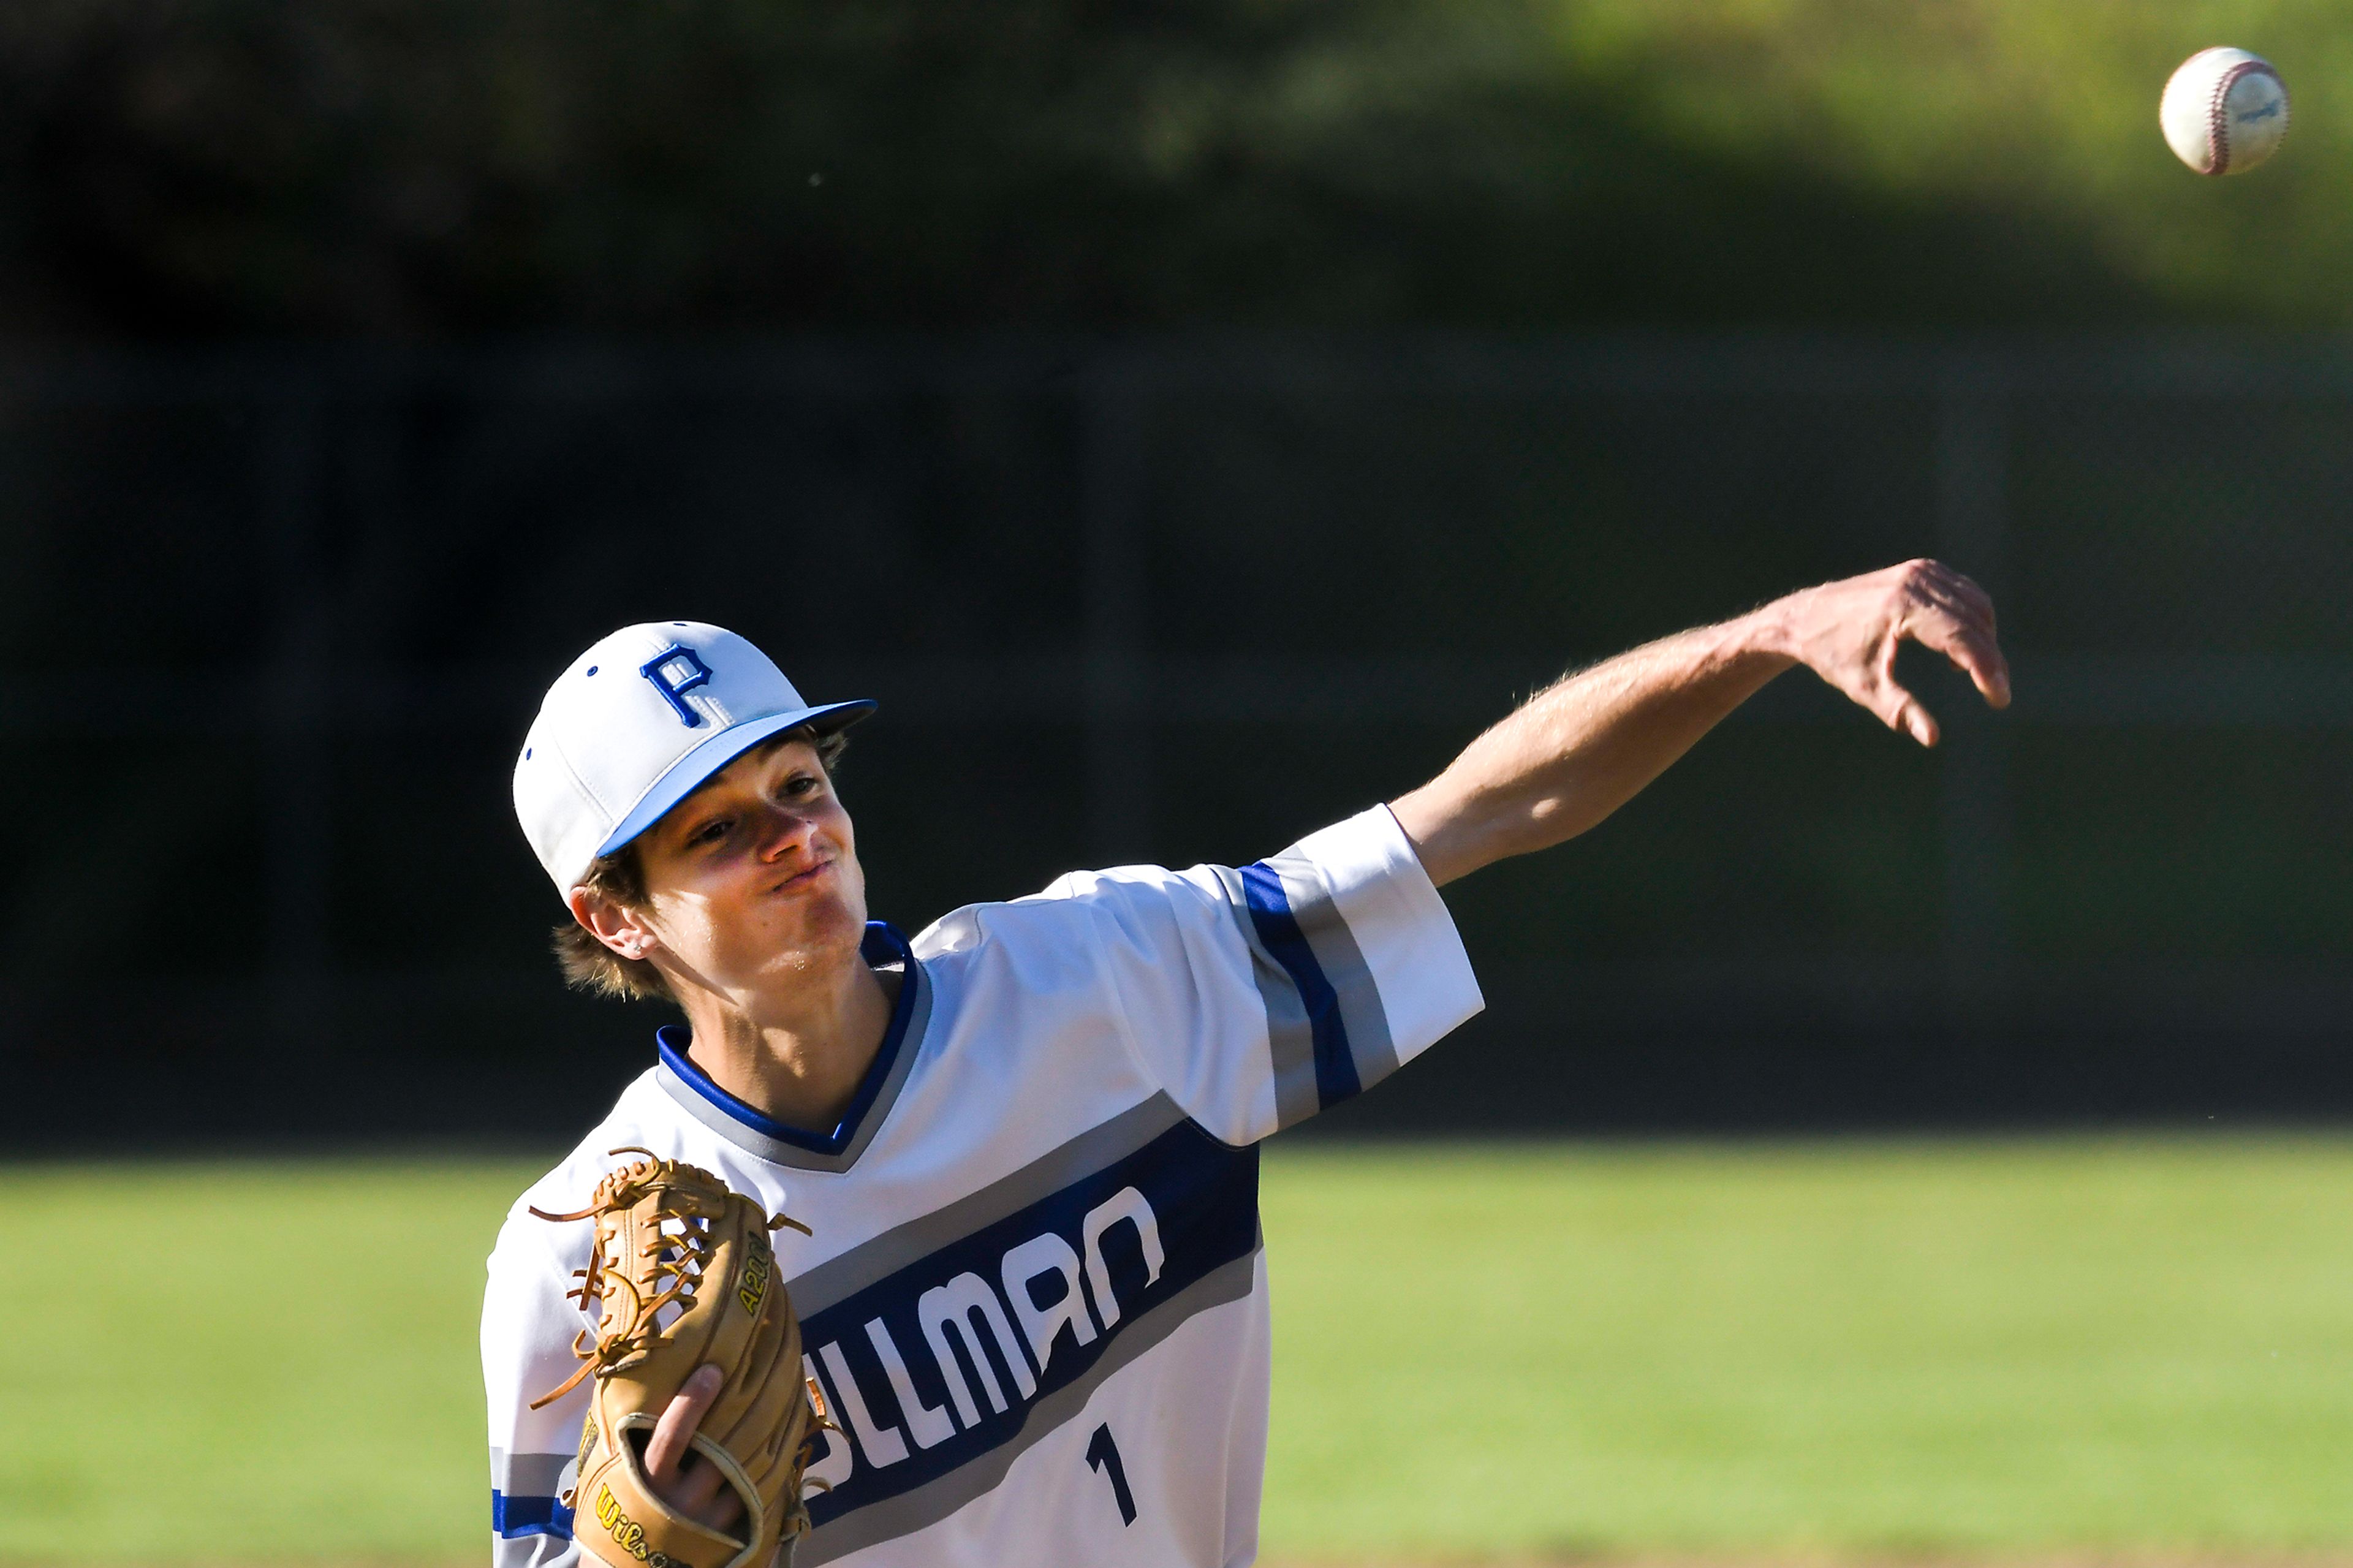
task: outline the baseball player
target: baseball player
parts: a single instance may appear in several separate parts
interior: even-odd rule
[[[1494,861],[1557,844],[1599,823],[1772,678],[1800,663],[1920,744],[1935,744],[1936,722],[1891,673],[1905,638],[1946,655],[1996,708],[2010,699],[1990,602],[1968,578],[1921,561],[1798,593],[1736,619],[1662,640],[1564,679],[1479,737],[1435,780],[1248,865],[1072,872],[1034,896],[955,910],[912,938],[869,916],[851,817],[831,775],[842,732],[871,702],[810,703],[744,638],[699,622],[636,625],[599,640],[554,682],[516,764],[513,795],[525,833],[570,912],[557,947],[575,983],[673,1002],[685,1021],[657,1031],[653,1063],[566,1160],[518,1200],[491,1254],[481,1336],[489,1404],[495,1563],[503,1568],[574,1561],[568,1485],[588,1389],[529,1408],[574,1373],[585,1308],[567,1296],[590,1248],[589,1226],[532,1217],[575,1209],[627,1145],[695,1164],[810,1229],[774,1238],[814,1379],[839,1427],[817,1456],[798,1568],[1069,1568],[1246,1564],[1254,1559],[1270,1389],[1268,1282],[1256,1208],[1258,1141],[1371,1086],[1481,1009],[1480,990],[1439,889]],[[666,1408],[644,1458],[670,1506],[723,1529],[743,1503],[686,1443],[719,1377],[707,1368]]]

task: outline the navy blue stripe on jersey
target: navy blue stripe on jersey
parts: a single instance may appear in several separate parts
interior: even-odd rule
[[[575,1512],[553,1497],[506,1495],[493,1489],[491,1495],[491,1516],[494,1533],[502,1539],[543,1534],[568,1540],[572,1538]]]
[[[1366,958],[1314,862],[1293,851],[1268,858],[1265,867],[1274,872],[1289,900],[1292,914],[1335,994],[1360,1084],[1368,1088],[1392,1073],[1398,1064],[1382,999]]]
[[[849,1473],[810,1501],[817,1562],[857,1540],[887,1539],[922,1526],[934,1500],[949,1509],[955,1482],[909,1497],[966,1466],[1010,1456],[1066,1418],[1055,1395],[1125,1360],[1126,1339],[1155,1340],[1182,1317],[1235,1297],[1227,1281],[1239,1267],[1244,1297],[1258,1243],[1256,1149],[1227,1146],[1187,1120],[1104,1164],[804,1316],[801,1335],[846,1431],[827,1440],[849,1443]],[[838,1475],[839,1466],[820,1458],[818,1470]],[[906,1505],[863,1513],[902,1497]]]
[[[861,944],[861,956],[869,965],[905,964],[905,971],[881,1044],[844,1117],[829,1132],[818,1133],[776,1121],[716,1085],[687,1054],[690,1035],[678,1026],[665,1026],[657,1030],[658,1059],[702,1099],[762,1137],[820,1155],[839,1155],[846,1150],[861,1128],[905,1043],[917,990],[917,962],[905,937],[883,921],[870,921]]]
[[[1296,919],[1278,873],[1262,862],[1240,868],[1239,873],[1252,923],[1261,943],[1287,973],[1304,1005],[1311,1034],[1319,1110],[1326,1110],[1359,1092],[1362,1086],[1336,994]]]

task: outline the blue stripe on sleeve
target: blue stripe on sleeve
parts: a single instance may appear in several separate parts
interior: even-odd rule
[[[1298,924],[1278,875],[1262,862],[1241,868],[1239,872],[1254,930],[1270,954],[1282,966],[1300,994],[1309,1021],[1320,1110],[1325,1110],[1358,1093],[1362,1088],[1335,990],[1329,983]]]
[[[510,1497],[493,1489],[491,1495],[491,1513],[494,1534],[506,1539],[540,1533],[567,1540],[573,1538],[574,1510],[562,1505],[555,1498],[522,1495]]]

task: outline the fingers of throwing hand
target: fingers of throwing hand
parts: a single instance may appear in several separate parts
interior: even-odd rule
[[[1953,584],[1937,583],[1926,585],[1918,594],[1919,602],[1936,608],[1989,638],[1997,634],[1991,602],[1980,592],[1968,592],[1975,587],[1962,579]]]
[[[1992,599],[1978,584],[1966,575],[1953,573],[1956,597],[1968,609],[1972,620],[1980,625],[1989,636],[1997,632],[1997,616]]]
[[[1876,636],[1868,660],[1844,679],[1833,678],[1833,683],[1896,732],[1907,734],[1926,745],[1935,745],[1938,734],[1935,721],[1915,697],[1894,678],[1894,663],[1903,633],[1900,627],[1890,627]]]
[[[1862,703],[1892,729],[1914,739],[1924,746],[1935,746],[1939,737],[1938,726],[1931,714],[1910,691],[1883,671],[1862,697]],[[1895,639],[1890,638],[1889,647],[1892,651]]]
[[[1896,680],[1894,669],[1899,646],[1907,638],[1943,654],[1967,675],[1993,707],[2008,707],[2010,698],[2010,672],[2000,648],[1992,602],[1978,584],[1938,562],[1921,559],[1792,597],[1802,661],[1888,726],[1928,747],[1939,743],[1940,727],[1923,703]]]
[[[1936,721],[1926,709],[1907,692],[1903,692],[1895,717],[1890,721],[1891,727],[1907,735],[1925,747],[1936,747],[1940,738],[1940,730]]]
[[[1932,614],[1923,616],[1911,629],[1911,635],[1925,647],[1942,653],[1968,677],[1991,707],[2006,708],[2010,700],[2010,679],[2007,663],[1990,630],[1948,615]]]
[[[1972,579],[1938,562],[1924,559],[1906,563],[1897,580],[1897,592],[1909,609],[1915,612],[1931,607],[1940,609],[1991,637],[1996,633],[1995,610],[1989,596]]]

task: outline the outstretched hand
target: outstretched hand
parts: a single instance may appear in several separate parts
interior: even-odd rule
[[[1997,641],[1994,608],[1989,596],[1971,579],[1935,561],[1916,560],[1872,574],[1823,584],[1787,596],[1759,613],[1775,626],[1775,640],[1784,651],[1895,730],[1927,746],[1936,745],[1941,729],[1925,706],[1893,677],[1897,649],[1905,638],[1943,654],[1968,677],[1993,708],[2005,709],[2010,701],[2010,671]]]
[[[723,1387],[725,1373],[719,1365],[706,1364],[692,1373],[659,1416],[643,1454],[646,1475],[657,1495],[677,1512],[713,1530],[725,1531],[743,1515],[742,1502],[720,1468],[691,1447],[691,1435]]]

